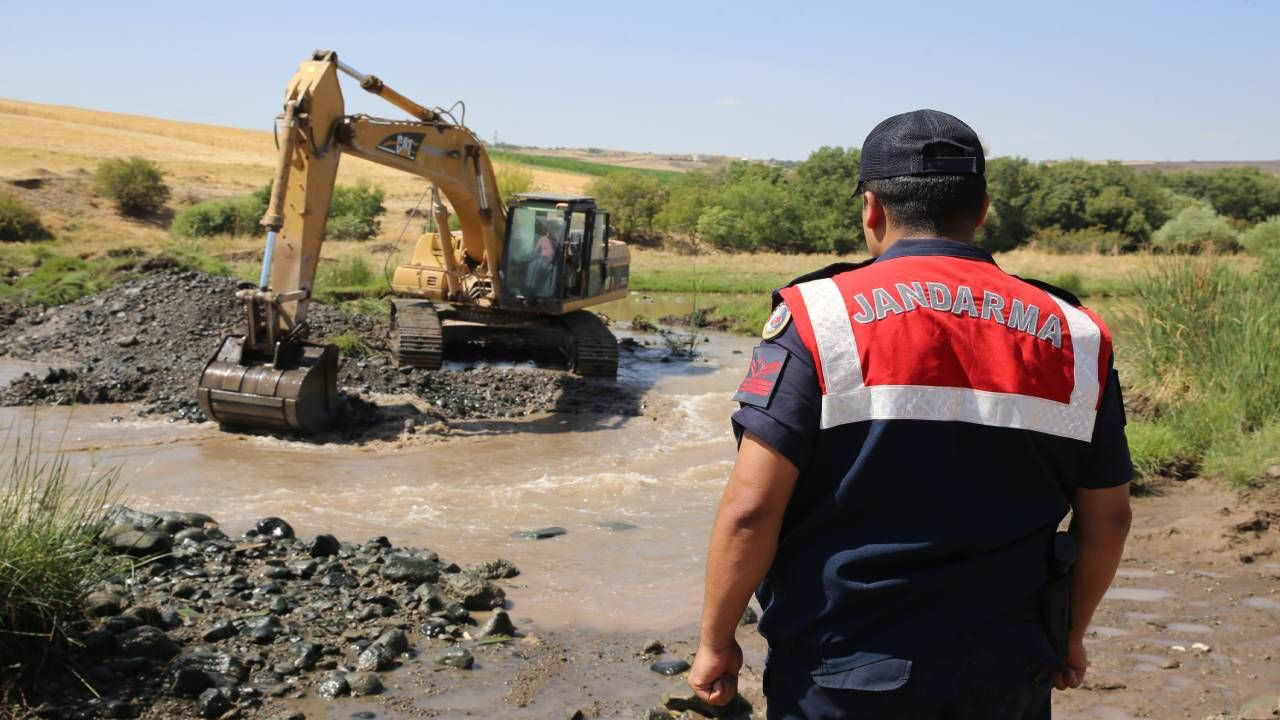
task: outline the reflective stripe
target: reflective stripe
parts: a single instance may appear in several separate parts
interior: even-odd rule
[[[826,429],[840,425],[873,420],[911,420],[956,421],[999,427],[1030,430],[1088,442],[1092,437],[1101,390],[1099,359],[1102,331],[1086,313],[1051,294],[1065,316],[1074,359],[1072,392],[1068,403],[1033,396],[951,387],[888,385],[865,386],[851,320],[837,285],[829,278],[797,285],[811,320],[826,389],[822,402],[820,428]]]
[[[1079,406],[1036,397],[960,388],[921,386],[885,386],[863,386],[841,394],[828,394],[822,398],[821,429],[827,429],[844,424],[874,420],[918,420],[966,422],[990,426],[1030,430],[1085,441],[1091,440],[1096,414],[1095,405]]]
[[[847,307],[838,287],[832,279],[824,278],[797,285],[807,311],[820,358],[827,394],[851,391],[864,385],[857,345]]]
[[[1080,407],[1097,408],[1101,386],[1099,357],[1101,342],[1101,329],[1085,312],[1056,296],[1051,295],[1063,312],[1066,318],[1074,356],[1074,385],[1070,399],[1071,407]]]

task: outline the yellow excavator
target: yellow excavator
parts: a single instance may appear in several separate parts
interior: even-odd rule
[[[199,380],[198,401],[205,415],[225,426],[290,429],[312,434],[332,427],[338,413],[338,348],[308,341],[307,312],[312,296],[339,159],[345,153],[419,176],[431,183],[434,230],[421,236],[408,262],[394,270],[389,344],[398,365],[439,369],[446,347],[506,337],[532,350],[558,349],[581,375],[616,377],[617,341],[599,317],[584,308],[627,296],[630,258],[626,245],[609,237],[609,215],[588,197],[530,193],[514,195],[504,207],[487,152],[479,138],[447,110],[426,108],[397,93],[375,76],[362,74],[339,60],[333,51],[319,51],[299,66],[287,89],[278,135],[279,156],[268,208],[262,222],[267,235],[260,281],[235,293],[246,312],[246,334],[226,337],[206,365]],[[414,120],[391,120],[345,114],[339,72],[412,116]],[[462,232],[450,232],[450,206]]]

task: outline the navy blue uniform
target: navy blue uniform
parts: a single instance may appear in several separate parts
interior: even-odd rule
[[[901,241],[867,267],[841,266],[811,275],[781,293],[796,319],[757,348],[732,421],[739,439],[746,430],[787,457],[801,471],[784,518],[776,560],[756,594],[764,611],[758,629],[771,643],[766,685],[770,717],[1048,718],[1049,680],[1058,663],[1035,614],[1048,577],[1050,543],[1076,489],[1120,486],[1132,477],[1118,380],[1110,365],[1110,341],[1104,325],[1069,296],[1005,275],[983,249],[950,240]]]

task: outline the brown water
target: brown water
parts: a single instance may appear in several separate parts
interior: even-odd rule
[[[398,545],[429,547],[461,565],[504,556],[523,570],[510,593],[515,618],[532,617],[543,627],[665,629],[696,622],[708,529],[735,450],[728,422],[732,390],[743,374],[752,339],[722,336],[699,346],[706,354],[692,362],[657,362],[658,352],[623,365],[619,382],[647,389],[645,416],[630,418],[554,416],[521,421],[467,423],[456,436],[410,447],[325,445],[219,432],[214,426],[137,419],[127,405],[40,409],[35,417],[43,446],[70,450],[79,462],[121,466],[130,504],[147,510],[176,509],[206,511],[236,533],[267,514],[284,517],[303,537],[326,531],[357,542],[382,534]],[[568,535],[541,541],[511,539],[511,532],[554,525],[568,529]],[[0,407],[0,426],[31,427],[33,410]],[[630,523],[637,528],[614,532],[599,526],[608,522]]]

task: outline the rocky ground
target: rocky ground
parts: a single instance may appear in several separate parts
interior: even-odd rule
[[[118,505],[108,512],[101,538],[113,551],[136,558],[131,572],[109,580],[86,597],[84,619],[70,626],[66,670],[45,674],[22,693],[35,717],[55,719],[195,717],[228,720],[256,717],[301,720],[309,716],[373,718],[379,715],[353,699],[381,697],[389,688],[412,688],[411,694],[390,692],[380,706],[395,716],[437,716],[437,712],[416,707],[415,700],[450,692],[466,695],[465,674],[487,674],[479,686],[507,691],[501,702],[518,709],[533,703],[547,686],[561,680],[571,656],[576,664],[595,651],[599,663],[647,664],[654,677],[674,678],[687,671],[687,642],[677,642],[670,653],[660,641],[610,638],[564,643],[518,629],[504,608],[507,590],[520,570],[501,558],[461,569],[427,548],[396,548],[383,536],[352,544],[326,534],[302,540],[282,518],[264,518],[237,538],[226,536],[210,516],[189,512],[145,513]],[[724,711],[701,704],[676,678],[665,695],[654,691],[644,718],[747,717],[753,710],[744,698]],[[591,718],[620,702],[606,691],[567,711],[567,717]]]
[[[193,421],[205,420],[195,401],[195,386],[204,365],[224,335],[243,332],[242,310],[233,297],[238,283],[232,279],[179,269],[143,267],[157,272],[63,306],[47,308],[0,307],[0,354],[51,364],[45,373],[24,375],[0,390],[0,405],[136,402],[144,404],[143,412]],[[389,414],[378,412],[377,394],[407,394],[416,396],[435,410],[424,421],[515,417],[550,412],[592,412],[634,416],[641,412],[637,394],[612,382],[583,378],[553,369],[486,367],[432,372],[394,367],[386,351],[385,327],[366,315],[346,315],[333,307],[314,302],[308,315],[314,339],[354,333],[373,351],[367,358],[342,358],[339,383],[344,392],[347,432],[359,434]]]

